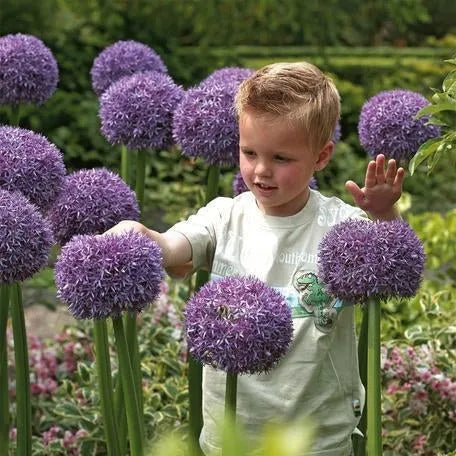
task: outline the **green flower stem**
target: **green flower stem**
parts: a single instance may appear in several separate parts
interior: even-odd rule
[[[189,393],[189,423],[194,446],[199,449],[199,438],[203,424],[202,407],[202,365],[192,358],[190,354],[188,355],[189,363],[188,375]],[[220,170],[219,166],[209,166],[207,175],[206,196],[205,200],[206,204],[216,197],[218,193]],[[208,271],[200,270],[196,274],[195,292],[199,290],[209,279],[209,275]]]
[[[22,302],[21,288],[19,283],[16,283],[11,286],[11,313],[13,332],[15,359],[16,393],[17,425],[17,456],[30,456],[32,452],[31,429],[31,411],[30,388],[29,366],[26,331],[24,313]]]
[[[20,113],[21,115],[20,108],[21,106],[18,104],[14,104],[16,105],[11,105],[10,110],[9,118],[9,122],[11,126],[19,126],[20,120]]]
[[[121,379],[120,374],[120,367],[119,365],[118,377],[117,377],[115,393],[114,394],[114,405],[116,416],[116,421],[118,428],[117,432],[119,436],[120,450],[120,455],[125,455],[127,451],[127,425],[125,408],[123,396],[123,392]]]
[[[358,344],[358,354],[360,378],[365,388],[366,398],[368,394],[367,385],[367,345],[368,323],[368,310],[366,306],[362,311],[362,319]],[[358,429],[363,433],[364,437],[354,434],[354,447],[356,456],[364,456],[366,448],[366,441],[367,409],[366,404],[363,409],[361,418],[358,425]]]
[[[121,165],[120,174],[124,181],[131,187],[132,160],[132,153],[128,151],[125,145],[121,145]]]
[[[8,454],[9,440],[9,402],[8,379],[7,346],[7,335],[6,333],[7,327],[9,300],[9,293],[10,287],[6,284],[1,284],[0,287],[0,448],[5,450]]]
[[[227,373],[226,378],[225,403],[225,419],[230,417],[235,420],[236,416],[237,396],[237,374]]]
[[[139,207],[140,211],[140,221],[144,221],[144,200],[145,178],[146,151],[140,148],[137,153],[136,170],[136,185],[135,189]]]
[[[114,411],[112,380],[106,320],[94,320],[94,334],[96,354],[96,361],[99,389],[101,406],[104,424],[104,430],[108,452],[108,456],[121,456]]]
[[[198,362],[188,353],[188,364],[189,362],[188,371],[189,395],[189,425],[191,434],[192,444],[195,449],[195,452],[202,455],[199,445],[199,438],[203,424],[202,407],[202,365]]]
[[[367,362],[367,389],[369,393],[367,396],[367,452],[369,456],[381,456],[382,452],[381,413],[380,352],[380,302],[372,298],[368,303],[368,313]]]
[[[237,374],[227,373],[226,376],[225,403],[225,416],[223,429],[223,433],[222,456],[228,456],[230,453],[231,443],[232,435],[227,435],[226,430],[233,429],[236,421],[236,414],[237,392]]]
[[[132,375],[133,373],[135,391],[141,418],[140,422],[142,438],[144,439],[145,433],[144,429],[143,408],[142,372],[139,351],[137,329],[137,313],[127,313],[124,318],[126,339],[129,352],[130,361],[132,366]]]
[[[129,435],[131,456],[144,456],[144,447],[141,429],[142,425],[141,420],[136,392],[132,367],[123,326],[123,322],[121,317],[112,318],[114,332],[119,360],[119,372],[120,372],[127,419],[128,435]]]

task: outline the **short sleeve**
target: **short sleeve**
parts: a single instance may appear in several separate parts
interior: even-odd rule
[[[233,201],[231,198],[226,198],[220,197],[213,200],[195,214],[191,216],[185,221],[179,222],[167,231],[175,231],[180,233],[188,239],[192,249],[192,261],[194,270],[199,269],[211,270],[211,268],[217,243],[218,234],[226,223],[229,218]]]

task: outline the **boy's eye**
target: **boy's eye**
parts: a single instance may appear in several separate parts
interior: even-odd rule
[[[286,157],[280,156],[276,156],[273,158],[277,161],[282,162],[287,162],[291,160]]]
[[[252,151],[248,150],[242,150],[242,153],[246,156],[251,157],[255,155],[256,154]]]

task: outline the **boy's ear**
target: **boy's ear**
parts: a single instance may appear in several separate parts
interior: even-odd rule
[[[332,154],[334,150],[334,143],[330,140],[321,150],[318,155],[317,160],[315,164],[315,171],[319,171],[325,168],[329,162],[331,158]]]

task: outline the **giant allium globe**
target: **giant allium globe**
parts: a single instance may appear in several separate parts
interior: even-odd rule
[[[29,130],[7,126],[0,126],[0,188],[12,191],[19,191],[44,212],[57,197],[60,186],[65,174],[65,168],[62,154],[55,145],[51,143],[43,136]]]
[[[200,83],[198,87],[210,86],[216,83],[224,85],[234,83],[238,85],[253,74],[254,72],[252,69],[236,67],[227,67],[216,70],[212,73]]]
[[[63,245],[71,239],[75,234],[101,234],[123,220],[139,220],[139,209],[135,194],[118,175],[104,168],[99,169],[79,170],[65,177],[58,197],[47,213],[47,217],[51,224],[56,239],[59,244]]]
[[[0,104],[8,104],[15,105],[25,103],[44,103],[55,91],[58,81],[58,68],[57,63],[50,49],[39,39],[33,36],[18,33],[0,37]]]
[[[291,311],[282,295],[258,279],[251,277],[228,277],[207,283],[188,301],[186,309],[186,328],[188,345],[191,355],[201,362],[232,374],[255,373],[267,372],[277,364],[280,358],[287,350],[291,342],[293,330]]]
[[[131,40],[119,41],[105,48],[95,59],[91,70],[92,88],[99,97],[113,83],[125,76],[130,76],[136,73],[151,71],[156,71],[162,73],[167,73],[167,69],[160,56],[150,47],[142,43]]]
[[[131,231],[121,235],[111,234],[100,236],[81,235],[75,237],[62,248],[55,267],[55,273],[58,297],[67,304],[74,317],[80,319],[104,319],[108,317],[118,317],[123,311],[139,312],[158,297],[163,276],[161,251],[158,244],[141,234]]]
[[[375,157],[382,152],[386,157],[398,160],[408,160],[413,157],[422,143],[431,138],[439,135],[439,128],[434,125],[426,125],[428,118],[424,117],[417,119],[415,117],[419,110],[430,103],[421,94],[406,90],[396,90],[382,91],[369,99],[362,108],[358,125],[358,131],[361,144],[370,156]]]
[[[320,243],[318,265],[319,275],[331,294],[349,302],[356,302],[365,303],[370,297],[385,299],[391,297],[409,297],[415,294],[420,284],[423,271],[425,258],[422,244],[413,231],[405,221],[400,220],[376,222],[365,220],[348,219],[334,226],[325,236]]]
[[[52,232],[49,225],[36,208],[22,195],[18,192],[11,192],[0,189],[0,283],[7,283],[20,282],[30,277],[46,265],[48,257],[53,241]]]
[[[123,144],[129,149],[157,149],[169,147],[173,143],[172,136],[172,124],[173,112],[185,93],[182,88],[174,83],[168,75],[153,71],[149,71],[122,78],[110,86],[101,96],[100,105],[101,131],[108,141],[112,144]]]
[[[173,135],[176,142],[181,148],[183,155],[194,158],[201,157],[210,165],[231,165],[239,163],[239,137],[238,126],[234,106],[234,97],[238,86],[237,82],[222,84],[216,82],[188,90],[180,104],[175,109],[173,124]]]

